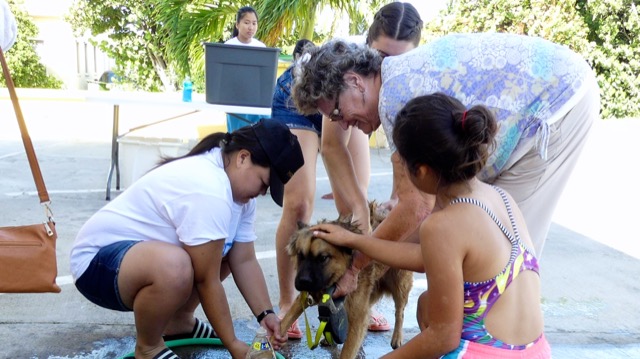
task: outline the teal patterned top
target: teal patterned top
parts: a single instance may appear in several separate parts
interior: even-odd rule
[[[468,108],[481,103],[493,111],[499,121],[499,132],[497,136],[497,147],[480,176],[483,180],[492,181],[501,171],[522,140],[536,136],[537,148],[541,156],[545,158],[550,124],[565,116],[584,95],[589,87],[596,85],[595,75],[590,67],[582,57],[568,48],[540,38],[501,33],[472,33],[447,35],[399,56],[387,57],[382,64],[382,84],[380,92],[379,109],[380,119],[391,148],[395,149],[392,138],[392,131],[397,113],[411,98],[436,92],[443,92],[458,99]]]

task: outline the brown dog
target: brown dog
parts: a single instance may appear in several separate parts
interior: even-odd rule
[[[413,281],[413,275],[411,271],[392,269],[377,262],[373,262],[359,273],[357,289],[346,297],[345,304],[348,320],[348,332],[340,355],[340,359],[350,359],[355,358],[363,342],[367,329],[370,308],[385,294],[391,295],[395,303],[395,323],[391,343],[392,348],[397,348],[402,344],[403,336],[402,329],[405,309]],[[323,240],[314,237],[308,226],[299,223],[299,229],[292,237],[287,247],[288,252],[294,262],[296,269],[295,288],[302,292],[308,292],[314,303],[302,304],[300,294],[296,299],[293,305],[282,320],[280,330],[282,335],[302,313],[306,307],[318,304],[326,290],[336,284],[352,264],[352,249],[334,246]],[[370,203],[372,229],[378,226],[386,213],[380,210],[375,202]],[[356,233],[361,233],[357,226],[349,220],[321,221],[337,224]]]

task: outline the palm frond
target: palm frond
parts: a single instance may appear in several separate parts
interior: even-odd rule
[[[219,1],[212,3],[195,2],[187,0],[159,0],[158,15],[164,26],[164,31],[171,32],[170,36],[171,40],[167,44],[167,54],[181,72],[186,74],[190,73],[191,64],[200,62],[202,58],[202,43],[220,40],[225,28],[234,22],[238,6],[236,1]]]
[[[262,41],[268,46],[275,46],[286,30],[295,31],[296,27],[301,27],[303,22],[308,21],[316,21],[309,16],[314,12],[310,10],[315,8],[320,0],[295,0],[291,1],[271,0],[264,0],[257,5],[256,9],[260,17],[258,32],[255,36]]]

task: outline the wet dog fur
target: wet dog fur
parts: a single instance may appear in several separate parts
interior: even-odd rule
[[[411,271],[392,269],[375,261],[359,272],[357,289],[346,296],[345,305],[349,325],[346,339],[340,354],[340,359],[351,359],[357,356],[368,328],[370,308],[384,295],[391,295],[395,304],[395,321],[391,344],[391,348],[397,348],[402,344],[403,338],[402,328],[404,319],[404,313],[413,281],[413,275]],[[297,290],[309,292],[310,301],[302,305],[300,294],[281,322],[280,332],[284,336],[287,330],[306,308],[319,303],[323,293],[340,279],[351,265],[353,253],[351,249],[333,245],[314,236],[307,225],[299,224],[299,228],[290,239],[287,250],[293,261],[296,269],[295,286]],[[386,214],[375,202],[370,202],[372,228],[376,228]],[[333,223],[357,233],[361,233],[356,224],[349,219],[339,219],[335,221],[320,221],[324,223]]]

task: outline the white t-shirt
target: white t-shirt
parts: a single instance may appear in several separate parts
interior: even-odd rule
[[[253,37],[249,43],[244,43],[240,41],[237,37],[233,37],[225,42],[225,44],[238,45],[245,46],[262,47],[266,47],[266,45],[260,41],[254,38]]]
[[[256,216],[256,200],[252,199],[246,205],[233,202],[230,182],[223,166],[221,152],[218,147],[206,153],[174,161],[152,170],[139,179],[134,184],[92,216],[83,226],[78,233],[71,251],[70,265],[74,281],[78,279],[84,272],[99,249],[116,242],[126,240],[144,241],[155,240],[173,244],[195,246],[214,240],[225,240],[225,246],[223,256],[227,254],[235,242],[250,242],[256,239],[254,224]]]

